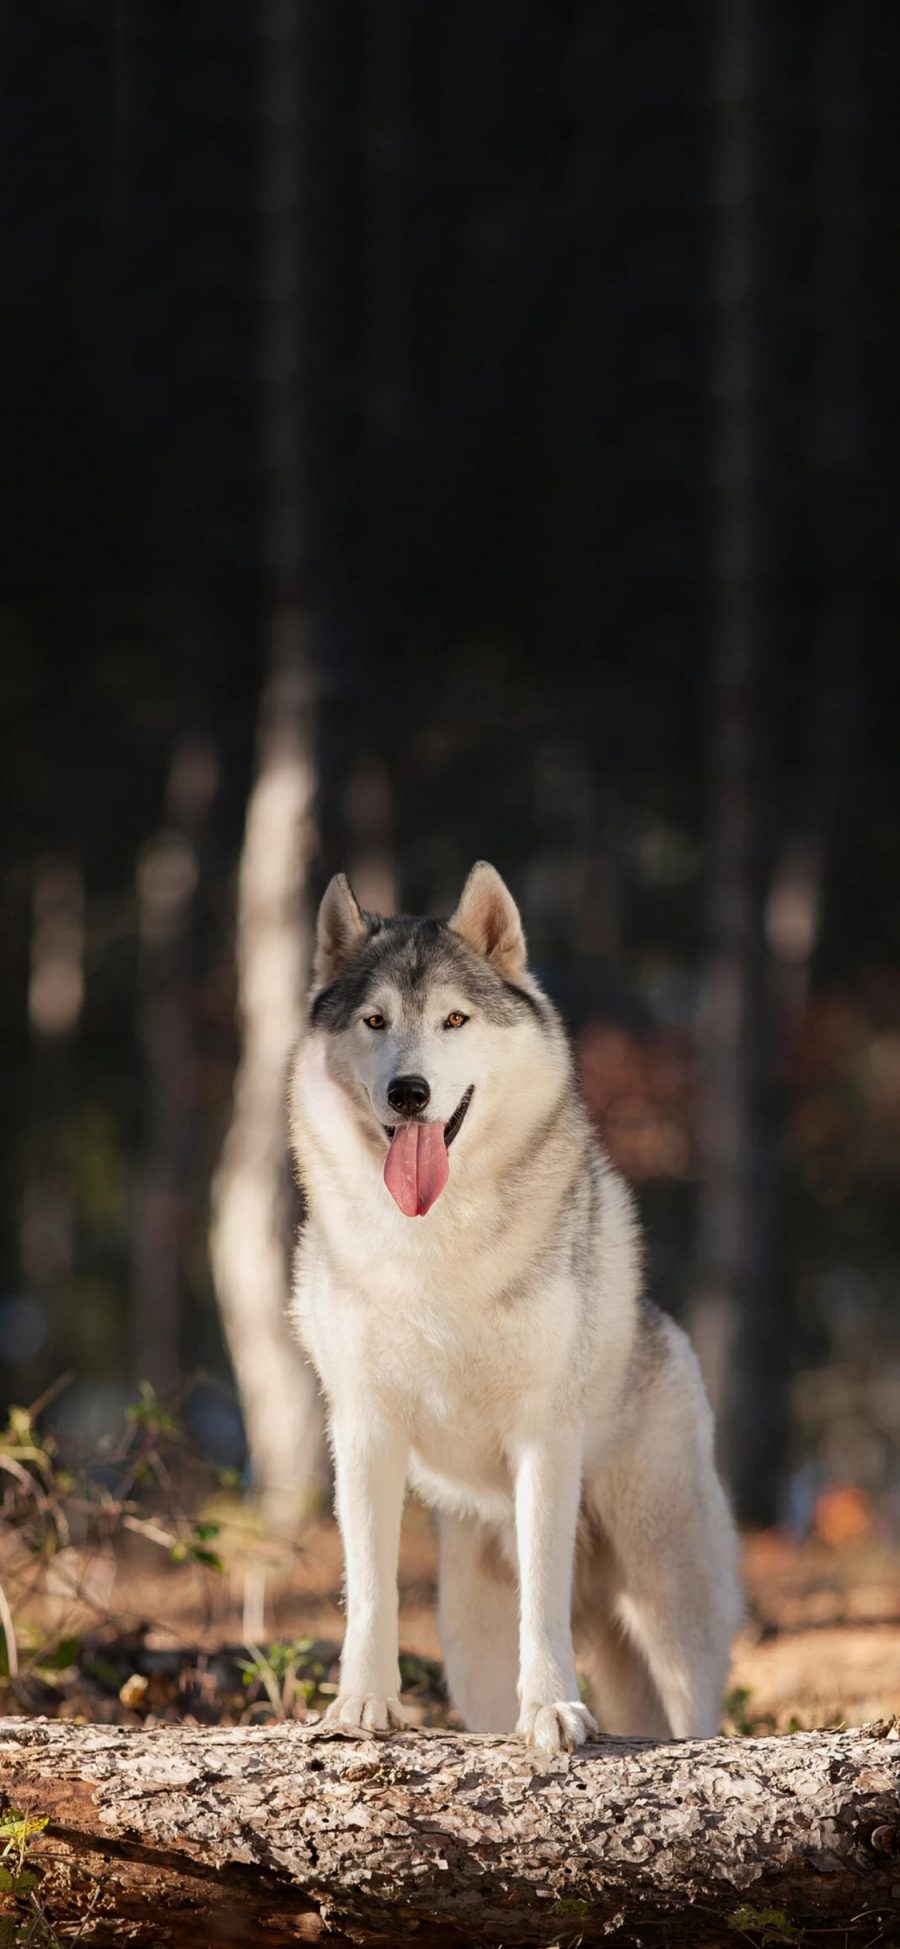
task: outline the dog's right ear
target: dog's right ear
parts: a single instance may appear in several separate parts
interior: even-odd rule
[[[368,930],[367,922],[345,874],[339,873],[334,876],[327,887],[319,908],[313,967],[313,984],[316,989],[326,988],[335,980],[346,963],[367,938]]]

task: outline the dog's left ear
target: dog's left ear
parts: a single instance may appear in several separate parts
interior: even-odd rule
[[[507,980],[517,981],[525,971],[527,960],[527,947],[518,908],[502,878],[492,865],[483,861],[475,864],[468,876],[458,905],[448,924],[472,948],[491,962]]]
[[[344,873],[339,873],[331,879],[320,904],[313,964],[313,984],[316,989],[327,987],[337,976],[350,957],[365,941],[369,931],[366,918]]]

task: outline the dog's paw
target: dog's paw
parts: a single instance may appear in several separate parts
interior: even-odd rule
[[[371,1731],[384,1731],[392,1729],[407,1729],[408,1723],[398,1698],[354,1693],[340,1694],[327,1709],[324,1715],[324,1722]]]
[[[599,1729],[590,1711],[580,1702],[558,1701],[551,1704],[523,1707],[516,1730],[525,1736],[526,1744],[544,1752],[571,1751],[591,1738],[599,1736]]]

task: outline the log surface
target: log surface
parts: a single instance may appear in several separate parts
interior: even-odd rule
[[[82,1941],[169,1944],[261,1941],[273,1949],[327,1932],[346,1940],[430,1943],[670,1943],[761,1941],[748,1914],[777,1910],[784,1940],[835,1942],[838,1922],[853,1940],[872,1942],[900,1911],[900,1742],[895,1724],[847,1732],[675,1744],[605,1739],[572,1755],[537,1756],[515,1741],[427,1731],[359,1737],[317,1727],[127,1729],[15,1718],[0,1720],[0,1790],[4,1804],[50,1820],[39,1847],[43,1898],[55,1923],[79,1920],[93,1903]]]

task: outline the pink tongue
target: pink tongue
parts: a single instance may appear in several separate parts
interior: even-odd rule
[[[438,1121],[421,1124],[410,1123],[399,1125],[389,1147],[384,1168],[384,1182],[401,1211],[409,1217],[425,1215],[440,1196],[449,1178],[449,1163],[443,1124]]]

